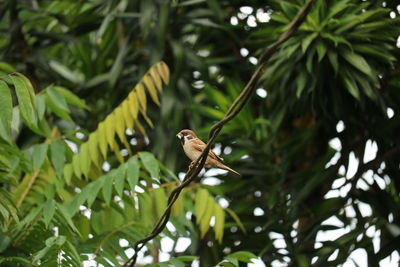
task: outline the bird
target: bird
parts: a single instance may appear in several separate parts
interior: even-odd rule
[[[196,134],[191,130],[187,129],[183,129],[176,135],[180,140],[184,151],[187,156],[192,162],[189,168],[191,168],[194,162],[194,161],[198,159],[205,148],[206,144],[198,138]],[[225,170],[238,176],[241,176],[241,174],[225,165],[223,163],[224,160],[214,152],[210,149],[204,166],[206,168],[217,168]]]

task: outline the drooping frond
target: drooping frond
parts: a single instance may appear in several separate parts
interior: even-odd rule
[[[64,177],[66,182],[69,183],[73,174],[76,178],[84,177],[88,177],[92,167],[99,168],[104,160],[107,159],[107,153],[110,148],[120,162],[124,161],[119,148],[116,137],[116,135],[129,152],[131,150],[124,131],[128,129],[132,132],[139,132],[145,135],[145,130],[139,118],[139,113],[143,117],[147,124],[152,127],[153,125],[146,112],[147,106],[146,88],[153,102],[159,105],[158,93],[162,92],[163,86],[168,84],[169,80],[169,70],[167,66],[164,62],[159,62],[150,68],[150,69],[133,89],[124,101],[102,121],[98,124],[98,128],[90,134],[87,142],[83,143],[80,147],[80,152],[73,157],[72,162],[64,167]]]

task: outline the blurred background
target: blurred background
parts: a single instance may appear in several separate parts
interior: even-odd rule
[[[258,89],[244,110],[224,127],[213,149],[228,165],[241,173],[243,177],[236,177],[213,169],[203,172],[195,184],[206,190],[223,209],[230,208],[236,215],[225,215],[223,242],[217,242],[211,231],[200,237],[192,202],[185,202],[185,214],[170,225],[171,236],[159,239],[160,254],[151,251],[151,246],[140,256],[139,263],[155,263],[182,255],[198,256],[192,266],[213,266],[235,251],[247,251],[257,256],[252,266],[398,266],[400,243],[400,19],[400,6],[398,0],[316,0],[310,14],[294,36],[284,44],[267,65]],[[80,146],[80,138],[96,130],[98,124],[123,101],[152,65],[162,60],[170,69],[169,84],[160,95],[160,107],[148,100],[147,112],[155,127],[145,126],[146,134],[136,133],[128,139],[134,152],[149,151],[167,169],[181,179],[189,163],[175,135],[183,128],[193,129],[204,142],[210,127],[224,116],[226,111],[248,81],[256,67],[258,57],[286,29],[305,1],[267,0],[234,1],[200,0],[67,1],[67,0],[0,1],[0,71],[2,75],[17,71],[29,78],[37,95],[48,86],[60,86],[77,95],[91,110],[70,107],[71,121],[48,114],[47,121],[68,139],[73,150]],[[22,149],[42,141],[41,137],[24,126],[14,137],[15,145]],[[3,255],[17,255],[28,258],[36,252],[20,250],[14,243],[14,250],[2,248]],[[95,266],[93,251],[73,241],[78,252],[92,255],[85,266]],[[106,161],[105,171],[119,165],[115,157]],[[107,267],[110,262],[99,262]]]

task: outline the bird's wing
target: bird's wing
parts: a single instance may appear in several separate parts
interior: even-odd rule
[[[206,146],[206,144],[205,143],[198,139],[194,139],[196,140],[192,140],[191,143],[192,143],[194,148],[202,153]],[[223,158],[222,158],[216,154],[211,149],[208,154],[209,157],[220,162],[222,162],[224,161]]]

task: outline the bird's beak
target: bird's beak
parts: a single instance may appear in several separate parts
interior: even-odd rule
[[[180,133],[179,132],[176,136],[180,139],[184,136]]]

